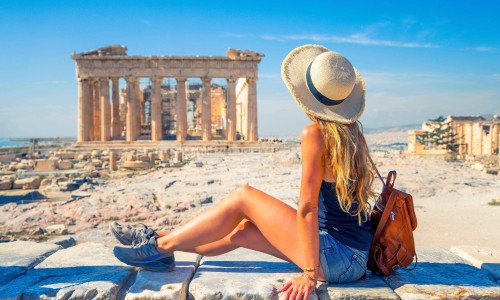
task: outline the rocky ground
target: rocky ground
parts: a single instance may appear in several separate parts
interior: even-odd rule
[[[190,219],[202,210],[224,198],[228,193],[243,184],[249,184],[285,201],[298,201],[300,177],[300,148],[292,145],[289,149],[271,153],[211,153],[194,155],[189,163],[181,167],[170,167],[147,171],[123,172],[119,171],[91,183],[83,184],[78,191],[87,197],[72,199],[68,193],[57,201],[41,200],[25,204],[17,203],[8,203],[0,206],[0,238],[5,241],[14,239],[35,240],[40,241],[59,235],[73,235],[77,242],[96,241],[112,246],[115,242],[108,231],[108,224],[115,220],[131,224],[142,223],[155,228],[172,229]],[[464,244],[500,248],[500,237],[497,232],[500,206],[487,204],[500,197],[500,176],[485,173],[471,168],[472,162],[447,162],[442,157],[410,156],[397,149],[406,141],[406,135],[402,133],[391,134],[391,139],[381,143],[382,134],[367,134],[367,139],[373,149],[373,157],[382,175],[393,169],[399,173],[395,185],[413,195],[419,226],[415,233],[417,246],[438,246],[446,248],[455,245]],[[375,189],[380,190],[380,183],[376,181]]]

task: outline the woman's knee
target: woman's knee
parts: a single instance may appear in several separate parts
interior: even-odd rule
[[[241,197],[244,197],[250,194],[253,189],[254,191],[254,188],[249,185],[245,184],[237,188],[235,191],[236,194]]]
[[[231,200],[232,201],[238,202],[242,202],[249,198],[249,195],[254,188],[248,185],[243,185],[234,190],[229,196],[229,197]]]

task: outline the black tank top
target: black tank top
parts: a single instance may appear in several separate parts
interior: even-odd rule
[[[358,225],[358,216],[352,216],[341,209],[335,189],[335,184],[324,181],[322,181],[318,202],[318,218],[320,230],[326,231],[339,241],[349,247],[364,251],[369,250],[373,237],[373,233],[370,229],[370,224],[369,220],[364,222],[360,225]],[[357,206],[354,202],[352,206],[352,211],[357,210]]]

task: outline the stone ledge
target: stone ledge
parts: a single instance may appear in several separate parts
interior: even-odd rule
[[[472,265],[478,268],[488,271],[497,283],[500,284],[500,250],[487,247],[471,246],[454,246],[449,250],[454,253],[470,263]]]
[[[417,251],[419,261],[417,268],[411,271],[399,270],[393,275],[387,277],[383,277],[384,281],[403,299],[429,299],[433,298],[446,299],[496,299],[500,298],[500,286],[491,280],[486,271],[475,268],[459,257],[441,248],[424,248]]]
[[[13,266],[24,266],[25,270],[14,279],[0,286],[0,299],[185,299],[279,299],[278,291],[287,280],[300,275],[301,270],[292,264],[265,254],[245,249],[239,249],[221,256],[200,258],[197,254],[176,252],[177,270],[171,273],[156,273],[139,269],[137,276],[133,277],[136,269],[121,263],[114,256],[110,248],[94,243],[87,243],[61,250],[60,246],[30,242],[13,242],[0,244],[0,262],[5,266],[7,261]],[[366,279],[347,284],[320,284],[310,299],[428,299],[432,298],[447,299],[500,299],[500,286],[490,279],[487,271],[475,268],[467,261],[448,251],[438,248],[418,249],[419,263],[416,269],[411,271],[399,270],[393,275],[382,278],[369,272]],[[32,254],[16,259],[9,259],[20,255],[24,250]],[[12,245],[21,246],[22,250],[12,252]],[[465,251],[472,248],[456,247]]]
[[[125,298],[126,300],[145,299],[151,300],[158,299],[168,300],[187,299],[188,287],[190,281],[195,272],[201,258],[199,255],[185,252],[175,252],[176,262],[176,271],[168,273],[158,272],[153,272],[142,269],[138,271],[134,284],[129,289]]]
[[[133,272],[134,268],[123,264],[114,257],[112,249],[96,243],[85,243],[61,250],[50,256],[24,275],[17,278],[0,288],[0,299],[106,299],[113,299],[125,281]]]
[[[189,286],[189,296],[193,299],[277,299],[279,296],[278,292],[286,281],[299,275],[303,272],[293,264],[265,254],[245,249],[239,249],[217,257],[204,257]],[[397,295],[387,286],[381,278],[370,273],[366,279],[348,284],[328,285],[324,284],[318,285],[317,292],[311,295],[311,299],[400,299]]]
[[[51,255],[62,248],[61,246],[53,244],[46,244],[27,241],[14,241],[16,242],[0,243],[0,288],[12,280],[21,275],[38,264]]]

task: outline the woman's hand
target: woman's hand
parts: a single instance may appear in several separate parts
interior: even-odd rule
[[[284,297],[280,297],[280,299],[289,300],[309,300],[309,297],[312,291],[314,291],[316,287],[316,283],[304,276],[299,276],[301,277],[294,278],[289,281],[280,289],[280,293],[284,292]]]

